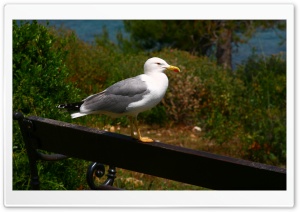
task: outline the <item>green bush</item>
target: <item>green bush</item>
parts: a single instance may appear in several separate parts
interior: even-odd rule
[[[276,164],[281,163],[285,163],[286,157],[286,61],[279,55],[273,55],[267,58],[262,58],[255,55],[247,60],[244,66],[240,67],[237,72],[237,76],[244,82],[246,88],[243,93],[243,107],[240,112],[241,116],[240,122],[246,134],[241,139],[247,143],[247,156],[252,160]]]
[[[63,61],[66,56],[66,52],[61,50],[64,45],[65,40],[57,40],[49,31],[45,26],[40,25],[34,21],[31,23],[22,23],[18,24],[14,21],[13,30],[13,107],[14,111],[18,111],[22,112],[26,115],[37,115],[50,118],[56,118],[64,116],[69,117],[65,115],[55,107],[62,100],[67,101],[78,100],[79,96],[79,90],[74,88],[73,84],[67,82],[68,70]]]
[[[47,27],[40,25],[35,21],[29,22],[18,22],[14,21],[13,26],[13,111],[17,111],[21,112],[26,116],[31,115],[35,115],[48,118],[70,121],[69,115],[58,110],[56,107],[59,103],[78,100],[79,96],[79,90],[71,83],[67,81],[68,75],[68,70],[64,62],[66,56],[66,52],[62,50],[65,44],[65,40],[59,40],[49,31]],[[28,162],[22,139],[18,125],[14,122],[13,127],[13,189],[29,189],[28,168]],[[68,174],[77,174],[78,170],[71,168],[61,168],[59,163],[47,163],[38,165],[40,176],[44,180],[43,188],[52,189],[61,189],[74,188],[74,183],[64,181]],[[71,160],[62,163],[66,163],[71,165]]]

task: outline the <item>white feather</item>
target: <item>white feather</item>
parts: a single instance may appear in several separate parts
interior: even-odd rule
[[[80,117],[87,115],[86,113],[76,112],[77,113],[72,113],[71,116],[72,119]]]

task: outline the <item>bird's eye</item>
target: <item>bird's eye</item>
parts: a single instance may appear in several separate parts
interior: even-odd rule
[[[158,62],[155,64],[160,65],[162,64]]]

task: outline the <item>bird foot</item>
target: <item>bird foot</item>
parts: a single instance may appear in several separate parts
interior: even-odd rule
[[[141,137],[138,139],[142,142],[154,142],[154,140],[150,138],[146,137]]]

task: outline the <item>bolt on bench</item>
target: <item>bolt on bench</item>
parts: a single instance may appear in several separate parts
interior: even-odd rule
[[[116,174],[116,167],[177,181],[216,190],[286,190],[286,169],[259,163],[204,152],[158,142],[148,143],[143,143],[124,135],[108,132],[50,119],[33,116],[28,117],[24,117],[22,113],[15,112],[13,118],[18,121],[26,148],[30,166],[31,176],[31,188],[35,190],[39,189],[40,184],[38,175],[36,162],[39,160],[48,160],[52,161],[65,159],[69,157],[77,158],[89,161],[94,161],[89,167],[87,173],[87,182],[91,189],[114,190],[118,190],[113,185]],[[94,184],[94,175],[101,178],[105,173],[104,164],[109,165],[107,180],[100,186]],[[40,153],[39,150],[43,150],[54,153],[49,155]]]

